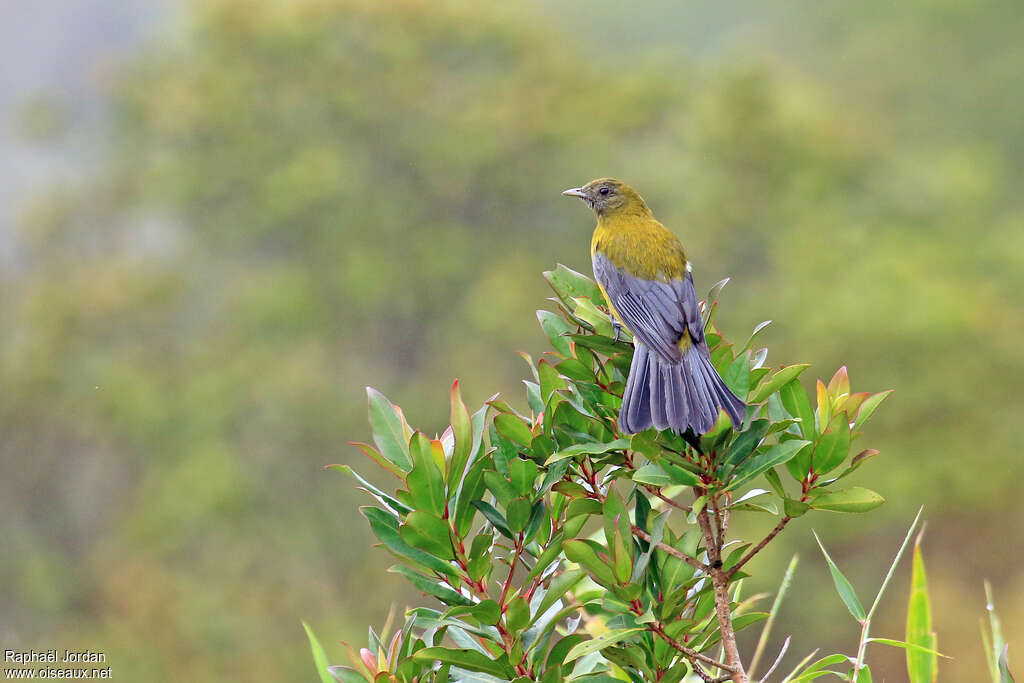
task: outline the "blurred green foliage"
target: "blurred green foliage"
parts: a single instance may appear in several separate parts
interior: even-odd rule
[[[517,397],[524,369],[512,351],[544,347],[532,313],[547,291],[537,273],[559,261],[585,270],[590,221],[558,191],[605,173],[629,179],[688,247],[699,288],[732,275],[717,324],[728,333],[774,318],[766,337],[781,363],[803,358],[824,369],[846,362],[865,389],[897,388],[873,427],[890,503],[869,521],[827,528],[829,548],[853,580],[877,573],[874,544],[893,544],[908,513],[924,502],[929,523],[929,584],[940,643],[974,642],[979,579],[988,575],[1004,596],[1022,596],[1019,420],[1024,382],[1024,208],[1019,195],[1024,137],[1016,79],[1024,65],[1019,36],[1024,12],[1013,2],[884,4],[760,5],[749,14],[783,39],[731,43],[716,59],[697,61],[668,28],[696,32],[687,5],[666,2],[625,17],[608,2],[547,5],[302,0],[260,3],[220,0],[189,5],[184,33],[127,65],[117,83],[109,159],[82,184],[46,193],[23,213],[16,265],[0,274],[0,463],[0,511],[5,521],[0,612],[11,645],[105,648],[116,676],[125,680],[288,680],[310,675],[300,617],[324,633],[357,632],[409,599],[397,578],[380,574],[386,556],[362,551],[369,539],[337,481],[319,466],[355,457],[344,442],[365,439],[362,386],[371,382],[404,406],[416,425],[442,424],[448,408],[442,387],[459,375],[469,403],[479,404],[493,387]],[[832,616],[806,600],[779,615],[778,634],[816,628],[834,635]],[[943,680],[976,681],[981,651],[957,653]],[[1024,601],[1002,604],[1008,641],[1021,640]],[[810,536],[777,544],[778,575],[795,546],[810,549]],[[900,612],[877,615],[900,634]],[[812,577],[824,597],[831,589],[823,572]]]

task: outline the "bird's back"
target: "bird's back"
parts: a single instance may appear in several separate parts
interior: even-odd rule
[[[687,262],[684,250],[678,238],[658,221],[650,216],[628,214],[601,217],[594,232],[592,242],[592,255],[602,254],[617,268],[639,278],[664,281],[684,278]]]

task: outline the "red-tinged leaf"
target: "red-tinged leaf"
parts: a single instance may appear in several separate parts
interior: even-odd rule
[[[414,464],[406,479],[407,485],[416,509],[430,512],[437,517],[441,517],[444,513],[446,501],[442,471],[438,466],[433,444],[437,443],[437,449],[441,451],[442,465],[443,467],[443,450],[441,450],[440,442],[433,442],[421,432],[416,432],[410,442],[410,451]]]
[[[844,400],[837,404],[837,410],[844,410],[848,415],[853,416],[857,414],[862,404],[871,395],[867,392],[860,392],[851,394]]]
[[[521,445],[529,447],[533,439],[533,435],[531,430],[527,423],[515,415],[508,413],[504,413],[494,417],[494,424],[499,433],[506,438]]]
[[[816,384],[817,414],[817,424],[819,430],[824,431],[831,421],[832,413],[832,408],[829,395],[826,387],[822,381],[818,380]]]
[[[375,463],[400,479],[404,480],[406,473],[400,469],[395,465],[383,457],[377,449],[367,444],[360,442],[349,442],[349,445],[355,446],[361,450],[367,457]]]
[[[874,413],[878,407],[893,391],[892,389],[878,393],[873,394],[865,400],[858,411],[854,426],[855,430],[860,429]]]
[[[884,504],[885,500],[882,496],[875,492],[862,487],[854,487],[844,490],[824,493],[812,499],[809,506],[813,509],[837,512],[860,513],[869,511]]]
[[[405,435],[406,425],[402,412],[382,394],[371,387],[367,387],[367,391],[369,407],[369,420],[373,433],[374,441],[378,448],[381,455],[401,471],[408,472],[412,469],[412,464],[408,446],[409,436]]]
[[[835,399],[843,395],[848,395],[850,392],[850,383],[846,366],[842,366],[837,371],[829,383],[827,389],[830,396]]]
[[[454,493],[457,489],[463,478],[466,466],[472,453],[474,438],[472,418],[462,398],[458,379],[453,384],[450,395],[450,420],[454,443],[452,454],[448,470],[448,477],[450,493]]]

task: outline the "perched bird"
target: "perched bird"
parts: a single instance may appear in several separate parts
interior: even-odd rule
[[[619,416],[619,429],[625,433],[637,433],[653,425],[660,430],[669,428],[682,435],[688,428],[698,435],[710,430],[717,418],[719,408],[723,408],[737,427],[745,414],[745,404],[727,387],[711,363],[690,269],[682,244],[676,236],[655,219],[644,200],[627,184],[612,178],[600,178],[580,187],[564,191],[563,195],[579,197],[597,214],[597,224],[592,241],[593,272],[613,315],[613,324],[625,326],[634,336],[635,349]]]

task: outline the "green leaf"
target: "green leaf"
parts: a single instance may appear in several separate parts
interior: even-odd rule
[[[599,310],[589,298],[580,297],[573,299],[574,313],[577,317],[589,323],[596,334],[601,336],[610,337],[614,336],[614,329],[609,315]]]
[[[416,431],[413,436],[410,443],[410,449],[412,460],[414,464],[406,479],[409,490],[416,508],[420,510],[427,511],[438,517],[443,516],[446,505],[443,474],[436,465],[432,450],[431,440],[421,432]]]
[[[389,572],[402,575],[419,590],[442,600],[446,605],[473,605],[472,601],[436,579],[424,576],[407,567],[400,565],[396,565],[389,568]]]
[[[730,417],[724,410],[720,408],[715,422],[711,429],[700,437],[701,452],[710,453],[716,451],[732,433],[733,425]]]
[[[613,338],[597,335],[573,334],[568,337],[576,343],[606,356],[610,357],[620,353],[629,353],[632,349],[632,345],[624,341],[615,342]]]
[[[589,572],[600,585],[607,587],[614,586],[617,582],[609,565],[599,558],[596,551],[589,541],[575,539],[564,541],[563,548],[567,559],[578,564]]]
[[[850,612],[858,622],[862,622],[866,618],[866,614],[856,594],[855,590],[833,561],[829,555],[815,532],[812,532],[822,551],[826,560],[838,594]]]
[[[726,371],[722,379],[731,390],[738,396],[742,397],[748,395],[750,388],[750,359],[749,352],[745,351],[737,356]]]
[[[425,551],[437,557],[445,559],[454,559],[454,554],[451,541],[450,529],[447,522],[429,512],[417,510],[408,515],[399,530],[402,539],[411,546]]]
[[[336,683],[335,679],[331,676],[328,670],[328,664],[325,652],[311,628],[305,621],[302,621],[310,645],[315,666],[320,679],[321,683]]]
[[[455,649],[440,647],[427,647],[414,653],[413,658],[418,661],[430,662],[437,661],[471,671],[477,671],[490,674],[506,680],[512,680],[515,676],[515,671],[509,664],[506,655],[496,660],[490,658],[478,651],[467,649]]]
[[[507,626],[510,632],[516,633],[526,627],[530,620],[530,609],[528,603],[521,597],[516,597],[510,601],[506,609],[505,617]]]
[[[533,434],[529,426],[520,418],[510,413],[503,413],[498,415],[494,419],[494,424],[501,435],[514,442],[529,447],[533,438]]]
[[[412,463],[406,436],[400,415],[393,404],[382,394],[371,387],[367,387],[369,410],[369,420],[373,433],[373,439],[383,457],[404,472],[409,472],[412,468]]]
[[[811,509],[839,512],[861,513],[869,511],[882,505],[886,501],[882,496],[875,492],[862,487],[854,487],[849,489],[825,493],[814,498],[810,502]]]
[[[546,405],[550,400],[553,393],[557,390],[568,388],[567,384],[558,371],[547,359],[542,359],[538,364],[537,368],[540,384],[540,398],[542,406]]]
[[[687,486],[701,486],[702,482],[696,475],[689,471],[666,461],[662,461],[660,466],[668,475],[675,484]]]
[[[492,492],[501,505],[507,506],[512,499],[518,496],[517,488],[512,485],[507,479],[491,469],[483,472],[483,478],[488,490]],[[512,458],[515,460],[519,458]]]
[[[805,439],[814,440],[817,436],[815,428],[814,415],[806,392],[798,379],[794,379],[782,386],[779,395],[783,405],[791,416],[800,420],[799,428]]]
[[[614,450],[624,450],[630,448],[630,440],[620,438],[609,442],[578,443],[557,452],[550,457],[545,464],[549,465],[559,460],[577,455],[587,454],[592,455],[599,455]]]
[[[793,380],[809,367],[809,364],[799,364],[785,367],[781,369],[773,375],[763,380],[753,391],[749,396],[747,402],[752,404],[761,403],[766,400],[771,395]]]
[[[510,539],[514,538],[507,522],[502,514],[490,504],[481,500],[476,500],[471,503],[476,507],[494,527],[500,533]]]
[[[737,436],[731,444],[724,464],[732,466],[740,463],[745,460],[766,435],[771,424],[770,420],[760,419],[752,422],[748,428]]]
[[[449,494],[454,495],[462,481],[468,463],[473,451],[474,438],[472,418],[461,397],[461,392],[458,380],[453,383],[450,395],[450,422],[454,439],[454,447],[450,460],[448,477],[449,485]]]
[[[563,664],[567,655],[571,649],[580,643],[585,641],[587,637],[580,633],[573,633],[559,640],[552,648],[548,655],[546,662],[546,667],[549,668]]]
[[[569,651],[565,659],[566,662],[570,662],[614,644],[619,643],[627,637],[635,633],[645,630],[645,627],[632,627],[630,628],[614,629],[606,632],[599,636],[577,644]]]
[[[854,429],[857,430],[861,428],[875,412],[880,404],[894,391],[889,390],[874,394],[867,398],[861,405],[854,423]]]
[[[538,320],[543,330],[548,337],[552,346],[556,351],[564,356],[571,356],[571,352],[569,341],[565,335],[572,332],[573,328],[560,316],[552,312],[545,310],[537,310],[537,316]]]
[[[575,570],[566,570],[561,573],[552,580],[549,587],[537,609],[535,616],[531,623],[536,621],[540,617],[546,613],[557,601],[565,597],[586,575],[583,571]]]
[[[538,474],[538,466],[534,461],[518,457],[513,459],[509,463],[509,477],[511,484],[520,496],[525,496],[533,492],[533,486]]]
[[[333,678],[331,683],[366,683],[367,680],[365,676],[361,674],[351,667],[334,665],[327,668]]]
[[[810,442],[806,441],[793,439],[772,446],[767,449],[748,458],[734,470],[732,481],[725,487],[725,491],[734,490],[764,472],[779,465],[787,462],[793,458],[804,448],[810,446]]]
[[[390,508],[394,513],[405,515],[413,509],[402,503],[395,498],[385,493],[371,484],[348,466],[335,464],[326,467],[336,470],[345,474],[356,480],[360,484],[359,489],[364,491],[369,494],[386,507]]]
[[[558,296],[567,304],[575,297],[585,296],[598,305],[603,304],[604,298],[598,286],[592,279],[559,263],[553,271],[544,271],[543,276]]]
[[[830,472],[840,465],[846,457],[850,448],[851,436],[847,415],[843,412],[836,414],[818,439],[811,457],[811,462],[815,472],[820,475]]]
[[[530,518],[533,506],[526,498],[515,498],[508,503],[505,516],[510,530],[517,533],[525,529]]]
[[[643,466],[632,472],[631,477],[634,482],[662,487],[670,485],[673,481],[661,466],[652,463]]]
[[[456,572],[448,563],[425,551],[411,546],[401,537],[397,520],[384,511],[377,508],[365,507],[360,510],[370,523],[371,529],[375,536],[383,543],[386,548],[399,557],[408,559],[429,569],[446,574],[453,577],[457,576]]]

